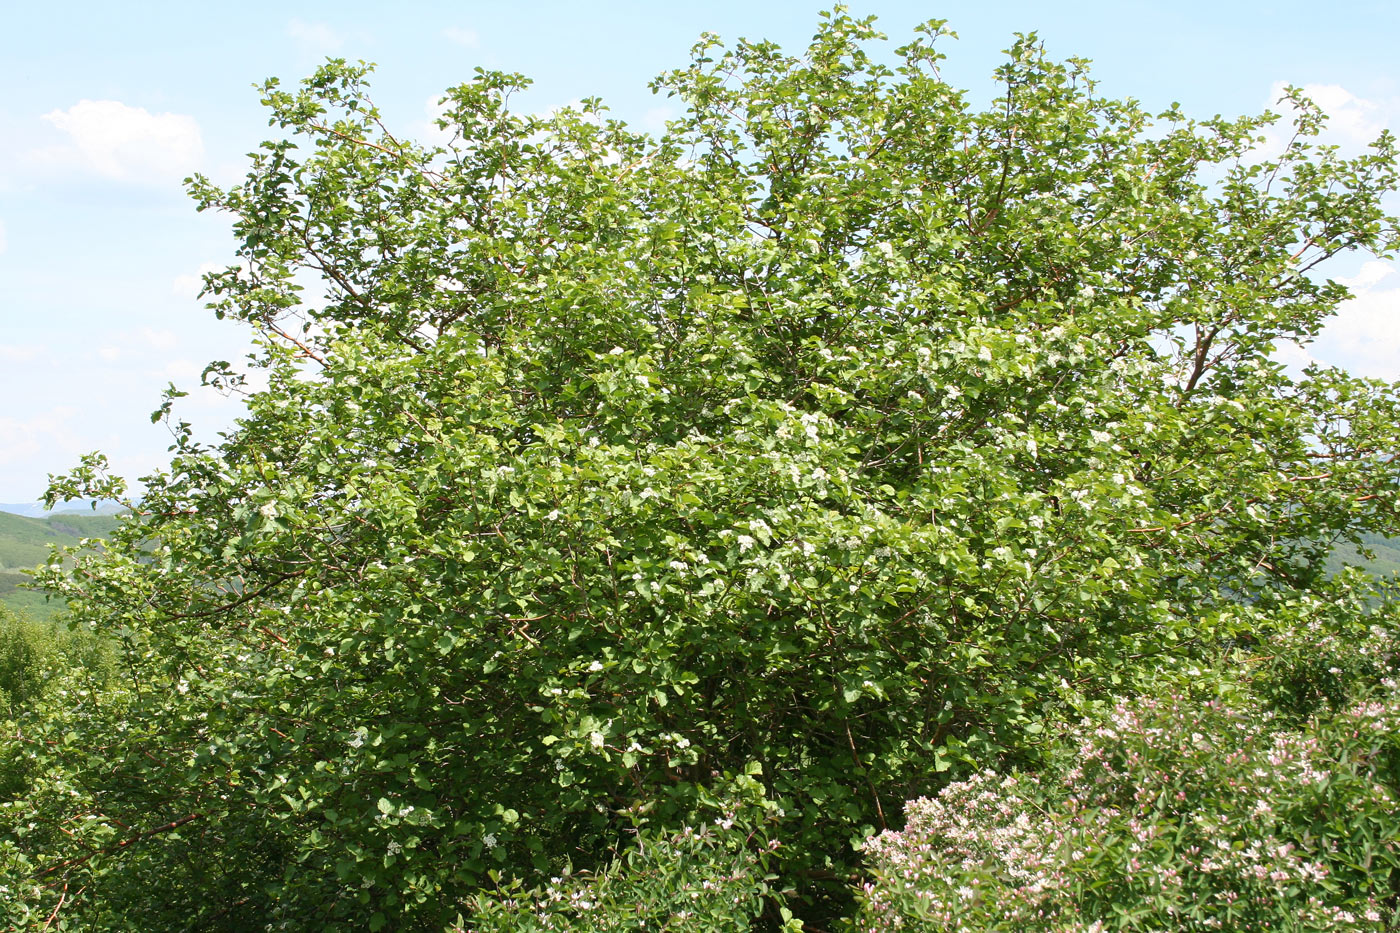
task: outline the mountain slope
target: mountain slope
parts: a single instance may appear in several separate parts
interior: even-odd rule
[[[76,513],[61,513],[39,518],[0,512],[0,603],[13,610],[25,612],[36,618],[52,617],[62,608],[58,605],[48,602],[42,594],[17,588],[29,579],[22,571],[36,566],[46,560],[50,545],[74,545],[84,538],[103,538],[110,534],[120,520],[119,516]]]

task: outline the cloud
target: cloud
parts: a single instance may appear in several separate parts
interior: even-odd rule
[[[205,274],[222,271],[228,267],[228,263],[205,262],[201,264],[194,273],[177,276],[172,280],[171,292],[179,297],[191,300],[197,300],[203,287],[203,278]]]
[[[106,178],[132,182],[162,182],[180,178],[190,173],[203,158],[204,148],[199,126],[192,116],[170,113],[153,114],[144,109],[109,100],[96,101],[84,99],[66,110],[54,110],[42,118],[68,136],[68,146],[34,154],[47,161],[76,163]]]
[[[27,419],[0,417],[0,466],[8,466],[22,462],[48,449],[70,450],[76,448],[75,435],[69,424],[77,413],[73,407],[59,406],[34,415]]]
[[[287,25],[287,35],[297,41],[306,50],[320,54],[337,50],[344,44],[344,37],[327,24],[318,22],[307,22],[295,17]]]
[[[1273,355],[1274,360],[1282,364],[1293,378],[1300,378],[1307,367],[1314,365],[1325,365],[1308,351],[1305,347],[1292,340],[1282,340],[1277,342],[1275,351]]]
[[[132,330],[112,332],[106,335],[107,341],[96,349],[96,356],[106,363],[115,363],[120,360],[137,366],[142,361],[154,360],[178,347],[181,341],[178,335],[171,329],[144,327],[138,331]]]
[[[1374,100],[1360,97],[1338,84],[1308,84],[1301,86],[1302,93],[1314,102],[1329,117],[1318,141],[1339,146],[1345,154],[1353,154],[1364,150],[1389,125],[1393,125],[1400,116],[1400,102]],[[1288,82],[1276,81],[1271,88],[1268,106],[1283,117],[1265,132],[1265,142],[1261,148],[1262,154],[1269,158],[1281,154],[1292,136],[1292,103],[1283,97]]]
[[[467,28],[453,26],[443,30],[442,35],[455,44],[468,48],[476,48],[479,44],[479,37],[475,30]]]
[[[40,349],[35,346],[10,345],[0,344],[0,360],[9,363],[20,363],[32,361],[40,355]]]
[[[141,336],[145,344],[154,350],[166,350],[173,349],[179,342],[175,333],[167,329],[155,329],[147,327],[142,329]]]
[[[1365,262],[1355,276],[1337,279],[1353,292],[1354,297],[1340,306],[1337,314],[1308,350],[1316,357],[1346,369],[1354,375],[1395,381],[1400,379],[1400,274],[1393,263],[1377,260]]]

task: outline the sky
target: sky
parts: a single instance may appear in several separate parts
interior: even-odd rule
[[[614,2],[370,2],[209,4],[74,2],[55,6],[0,0],[0,325],[0,502],[24,503],[43,495],[49,474],[66,472],[88,450],[106,452],[118,473],[134,479],[168,462],[169,435],[149,418],[168,382],[192,393],[175,410],[209,441],[233,422],[238,403],[197,387],[206,363],[246,353],[248,334],[237,324],[217,321],[197,297],[201,273],[232,261],[234,245],[227,216],[196,213],[180,181],[196,170],[226,185],[241,178],[248,153],[271,134],[253,86],[274,75],[292,84],[329,56],[377,63],[373,95],[398,135],[425,135],[436,98],[481,67],[524,73],[536,82],[517,106],[537,112],[598,95],[619,119],[653,130],[678,111],[646,86],[659,72],[684,65],[700,32],[777,41],[790,51],[806,47],[824,4],[782,0],[715,0],[693,4]],[[1089,57],[1103,94],[1136,98],[1155,111],[1177,100],[1191,116],[1254,114],[1274,104],[1284,83],[1305,87],[1333,116],[1330,139],[1355,152],[1384,128],[1400,132],[1400,59],[1392,51],[1400,29],[1400,3],[1342,0],[1332,3],[1178,2],[903,2],[851,3],[852,13],[877,15],[894,48],[927,18],[945,18],[960,38],[946,45],[945,78],[976,93],[991,91],[990,75],[1015,31],[1037,31],[1054,57]],[[1314,345],[1280,353],[1291,364],[1314,358],[1368,377],[1400,380],[1400,272],[1393,263],[1354,258],[1331,269],[1356,295]]]

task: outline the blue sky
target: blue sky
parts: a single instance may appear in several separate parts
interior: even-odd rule
[[[230,183],[268,129],[252,85],[273,74],[293,82],[329,55],[377,62],[376,99],[403,135],[421,133],[438,92],[469,77],[476,66],[523,72],[537,82],[518,106],[538,111],[596,94],[629,123],[656,127],[673,111],[645,88],[652,76],[683,63],[699,32],[769,39],[796,50],[811,36],[821,4],[778,0],[671,5],[622,2],[410,3],[121,4],[78,2],[56,7],[7,3],[0,38],[0,423],[0,502],[24,502],[42,494],[48,473],[66,471],[86,450],[101,449],[132,478],[162,464],[169,438],[147,418],[167,382],[193,389],[208,360],[238,358],[247,337],[236,325],[215,321],[196,298],[199,273],[232,258],[227,218],[194,213],[179,180],[194,170]],[[851,9],[876,14],[894,46],[910,37],[912,25],[937,15],[961,35],[947,46],[949,80],[980,92],[1014,31],[1038,30],[1053,55],[1090,57],[1104,94],[1135,97],[1154,109],[1178,100],[1194,116],[1258,112],[1272,103],[1282,82],[1306,86],[1334,114],[1333,141],[1353,150],[1384,127],[1400,131],[1400,69],[1393,48],[1400,31],[1400,5],[1392,2],[1282,3],[1227,2],[923,3],[876,0]],[[1293,361],[1310,356],[1379,378],[1400,379],[1400,274],[1392,264],[1355,262],[1333,269],[1358,295],[1316,345],[1284,354]],[[229,423],[237,407],[217,395],[195,392],[180,410],[208,438]]]

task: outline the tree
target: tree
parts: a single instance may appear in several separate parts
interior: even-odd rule
[[[984,111],[940,78],[934,21],[886,67],[865,51],[875,27],[836,10],[799,58],[766,43],[700,41],[689,64],[654,83],[688,109],[657,138],[629,130],[594,100],[543,118],[509,110],[523,77],[486,71],[446,95],[440,147],[392,136],[367,95],[368,68],[333,60],[293,91],[269,80],[262,93],[280,135],[260,148],[242,185],[190,182],[198,206],[232,215],[238,263],[205,279],[215,313],[253,326],[266,388],[252,391],[226,363],[210,367],[207,381],[247,395],[247,415],[216,445],[200,444],[166,398],[173,456],[101,554],[49,565],[45,584],[125,646],[121,739],[82,774],[84,820],[25,855],[66,908],[215,928],[255,918],[289,926],[439,928],[498,877],[532,883],[567,864],[593,869],[637,828],[670,833],[740,805],[750,846],[771,847],[793,910],[811,920],[846,910],[859,861],[851,843],[900,822],[900,803],[982,767],[1035,760],[1040,735],[1168,659],[1256,638],[1231,610],[1326,588],[1320,565],[1334,538],[1396,531],[1396,387],[1319,368],[1294,381],[1271,356],[1278,341],[1312,338],[1347,291],[1309,273],[1342,250],[1391,251],[1397,228],[1380,203],[1397,181],[1392,138],[1351,160],[1315,143],[1324,116],[1293,91],[1295,138],[1277,158],[1256,157],[1256,138],[1275,116],[1198,121],[1099,96],[1083,62],[1048,60],[1034,36],[1019,36],[997,74],[1002,96]],[[50,497],[121,494],[96,457],[52,486]]]

